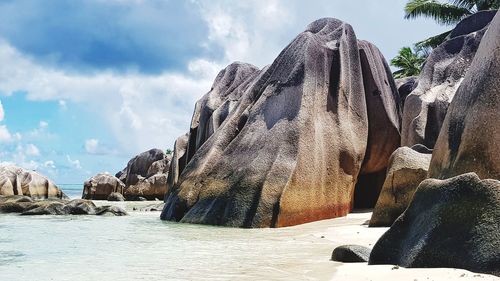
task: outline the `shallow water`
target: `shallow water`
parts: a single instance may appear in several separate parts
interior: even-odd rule
[[[330,242],[317,236],[312,229],[297,227],[277,229],[238,229],[174,223],[160,221],[158,212],[130,212],[130,216],[122,217],[77,216],[23,216],[8,214],[0,214],[0,280],[207,280],[263,280],[311,280],[324,279],[334,271],[334,264],[328,260],[333,248]],[[144,202],[126,203],[117,203],[130,211],[133,206],[149,203]]]

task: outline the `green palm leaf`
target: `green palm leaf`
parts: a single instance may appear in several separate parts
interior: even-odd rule
[[[434,36],[419,42],[414,45],[418,48],[435,48],[445,41],[447,37],[451,32],[451,30],[435,36]]]
[[[465,17],[472,13],[469,9],[457,6],[450,4],[442,3],[435,0],[413,0],[408,2],[405,8],[405,19],[413,19],[421,16],[431,18],[437,21],[438,23],[448,25],[457,23]]]

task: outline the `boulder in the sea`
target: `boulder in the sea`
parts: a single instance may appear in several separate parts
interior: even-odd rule
[[[116,177],[107,173],[101,173],[96,175],[85,181],[84,186],[82,198],[84,199],[101,200],[107,200],[108,196],[112,193],[123,193],[125,186],[123,182]]]
[[[163,199],[167,190],[167,174],[156,174],[148,178],[144,178],[140,177],[134,185],[130,185],[126,187],[124,193],[124,197],[128,200],[136,200],[140,197],[145,198],[145,200],[150,200]]]
[[[0,195],[21,195],[30,196],[34,198],[67,198],[67,196],[48,178],[34,171],[29,171],[13,165],[0,165]]]
[[[322,19],[312,23],[287,46],[272,64],[256,73],[252,72],[235,88],[240,96],[220,125],[209,137],[199,136],[200,126],[190,132],[187,145],[188,161],[177,181],[168,191],[162,219],[193,223],[246,227],[280,227],[346,215],[353,207],[355,186],[363,166],[363,175],[383,172],[389,156],[399,143],[399,102],[393,79],[383,58],[373,45],[366,43],[359,43],[350,25],[336,19]],[[369,126],[369,116],[377,115],[372,127]],[[378,190],[376,186],[367,185],[361,188]],[[195,139],[205,140],[201,146],[196,145]],[[197,148],[191,156],[192,146]]]
[[[337,247],[333,250],[331,260],[340,262],[349,263],[364,262],[368,262],[371,250],[370,248],[358,245],[343,245]]]
[[[164,151],[160,149],[150,149],[150,150],[143,152],[129,160],[125,169],[115,175],[122,180],[125,185],[132,185],[137,183],[139,176],[145,178],[148,176],[148,172],[153,163],[157,161],[162,160],[166,158]]]
[[[406,97],[404,108],[401,145],[410,147],[416,144],[422,144],[430,148],[434,148],[435,143],[442,126],[448,107],[468,70],[475,55],[479,45],[496,11],[481,11],[470,16],[458,24],[446,41],[433,50],[427,59],[421,74],[418,79],[418,86]],[[482,24],[469,24],[475,21]]]
[[[415,148],[403,147],[399,148],[392,154],[386,178],[383,187],[372,214],[369,225],[372,226],[382,226],[386,227],[391,226],[394,221],[401,215],[408,206],[419,184],[426,179],[432,152],[424,153],[419,152],[416,150],[424,151],[419,145]]]
[[[407,210],[398,218],[387,232],[376,243],[370,255],[369,264],[394,264],[406,267],[428,268],[433,267],[448,267],[465,269],[476,272],[500,275],[500,209],[500,181],[491,179],[481,180],[475,173],[468,173],[445,180],[427,179],[420,184]]]
[[[471,66],[468,71],[449,108],[436,144],[429,170],[429,177],[442,179],[469,172],[475,172],[481,178],[500,179],[500,62],[500,13],[498,13],[483,38]]]
[[[13,195],[9,196],[0,196],[0,213],[19,213],[22,215],[112,215],[110,214],[118,216],[127,215],[127,212],[119,207],[115,206],[107,206],[97,207],[91,200],[77,199],[72,200],[52,198],[41,200],[34,200],[27,196]]]

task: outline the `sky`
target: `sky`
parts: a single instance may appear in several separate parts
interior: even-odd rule
[[[249,62],[260,68],[272,63],[281,50],[312,21],[325,17],[334,17],[352,24],[358,38],[370,41],[379,47],[387,60],[395,56],[400,48],[447,30],[429,20],[403,20],[403,10],[406,0],[322,0],[315,1],[285,0],[227,1],[223,0],[150,1],[142,0],[64,0],[56,1],[0,0],[0,163],[10,163],[43,173],[59,184],[79,184],[96,173],[103,172],[115,173],[123,168],[134,155],[152,148],[171,149],[177,137],[188,131],[195,101],[209,90],[218,72],[233,61]]]

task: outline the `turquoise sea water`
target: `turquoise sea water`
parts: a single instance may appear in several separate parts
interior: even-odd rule
[[[302,227],[275,229],[238,229],[164,222],[159,219],[159,212],[143,212],[131,211],[134,206],[144,206],[150,202],[116,202],[130,212],[130,216],[120,217],[76,216],[22,216],[11,214],[0,214],[0,280],[8,281],[13,280],[149,280],[319,280],[331,275],[335,266],[329,260],[332,248],[331,243],[315,235],[315,230]],[[105,201],[96,204],[110,204]]]

